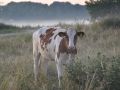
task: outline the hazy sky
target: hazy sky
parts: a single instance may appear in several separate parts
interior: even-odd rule
[[[22,1],[26,1],[39,2],[46,4],[50,4],[54,2],[55,1],[64,2],[68,1],[72,3],[73,4],[80,4],[84,5],[85,3],[84,2],[89,0],[0,0],[0,4],[2,5],[6,4],[11,1],[19,2]]]

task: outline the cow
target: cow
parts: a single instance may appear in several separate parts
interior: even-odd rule
[[[70,28],[67,30],[60,27],[43,27],[33,33],[33,51],[34,67],[34,71],[35,81],[39,80],[38,79],[39,68],[40,66],[41,61],[40,57],[42,57],[43,61],[45,62],[44,67],[46,73],[47,73],[48,63],[49,61],[54,60],[57,68],[58,78],[59,82],[59,86],[61,86],[61,79],[63,75],[63,71],[64,71],[63,65],[67,65],[71,64],[74,60],[75,56],[77,53],[76,43],[77,41],[77,36],[84,36],[84,32],[78,32],[75,30],[71,28]]]

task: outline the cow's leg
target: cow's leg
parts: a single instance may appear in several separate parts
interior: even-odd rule
[[[48,59],[44,58],[43,59],[43,65],[44,75],[47,76],[48,64]]]
[[[57,67],[58,77],[59,83],[59,87],[61,87],[61,82],[63,74],[63,68],[61,60],[57,60],[56,67]]]
[[[34,71],[35,81],[38,81],[38,79],[39,67],[40,63],[39,65],[40,61],[40,53],[36,52],[34,54],[33,52],[34,65]]]

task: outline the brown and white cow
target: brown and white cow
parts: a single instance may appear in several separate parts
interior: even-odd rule
[[[57,63],[56,64],[58,75],[59,85],[60,87],[60,81],[63,74],[63,64],[67,64],[67,65],[71,63],[74,59],[74,58],[77,53],[76,43],[77,41],[77,36],[83,36],[84,34],[84,32],[77,32],[74,30],[70,29],[66,30],[59,27],[50,28],[46,27],[44,27],[40,29],[33,33],[33,54],[34,64],[34,68],[35,80],[37,80],[38,76],[40,61],[41,61],[40,58],[41,57],[43,58],[45,63],[44,68],[47,73],[48,62],[51,60],[53,60]]]

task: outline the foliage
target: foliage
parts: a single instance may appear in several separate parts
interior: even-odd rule
[[[9,28],[15,29],[18,27],[14,26],[8,25],[1,23],[0,24],[0,29],[11,29]]]
[[[67,78],[74,83],[75,83],[79,86],[79,90],[119,90],[120,80],[120,57],[115,57],[109,58],[105,56],[100,54],[99,52],[98,55],[96,58],[92,59],[89,57],[88,56],[89,64],[91,65],[82,65],[84,64],[80,62],[82,61],[77,62],[73,64],[68,67],[67,67],[66,71],[67,69]]]
[[[86,1],[87,8],[90,14],[93,19],[102,18],[108,16],[119,16],[120,14],[119,10],[120,8],[120,0],[89,0],[91,1]]]
[[[111,28],[120,28],[120,19],[118,18],[108,18],[104,19],[99,22],[100,26],[104,28],[104,29]]]
[[[0,34],[10,33],[14,33],[19,32],[25,30],[32,30],[40,28],[40,26],[32,27],[34,26],[23,26],[21,27],[13,25],[3,24],[5,23],[0,23]]]

